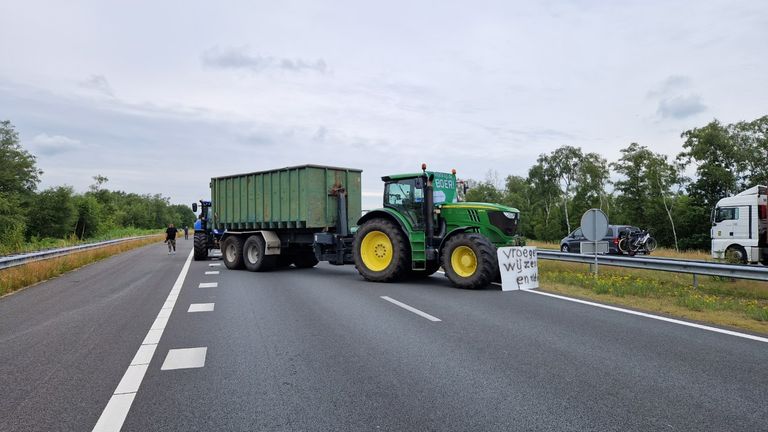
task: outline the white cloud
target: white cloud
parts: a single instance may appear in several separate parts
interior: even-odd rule
[[[36,135],[31,139],[30,146],[34,151],[44,155],[52,155],[81,149],[83,146],[81,141],[61,135],[50,135],[46,133],[41,133]]]

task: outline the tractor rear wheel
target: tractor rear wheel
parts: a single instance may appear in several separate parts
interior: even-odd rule
[[[406,237],[399,227],[387,219],[373,219],[364,223],[357,231],[354,242],[354,259],[357,270],[366,280],[378,282],[387,282],[402,278],[410,267],[410,256]]]
[[[239,269],[243,268],[243,242],[241,238],[234,236],[230,236],[225,239],[222,244],[222,258],[226,267],[229,269]]]
[[[196,232],[193,238],[194,260],[198,261],[208,259],[208,246],[207,237],[206,233],[202,232]]]
[[[278,255],[266,255],[266,243],[261,235],[251,235],[245,242],[242,248],[242,260],[246,269],[250,271],[267,271],[273,269],[276,263]]]
[[[443,261],[442,265],[449,280],[457,287],[468,289],[480,289],[490,284],[498,272],[498,261],[494,245],[483,235],[474,233],[460,233],[450,238],[446,243],[442,252]]]

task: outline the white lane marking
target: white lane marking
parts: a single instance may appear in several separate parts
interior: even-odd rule
[[[161,365],[161,370],[169,370],[195,368],[199,368],[204,367],[207,350],[207,347],[200,347],[196,348],[171,349],[168,353],[162,366]]]
[[[218,283],[216,282],[211,282],[207,283],[200,283],[198,287],[201,288],[214,288],[218,286]]]
[[[768,338],[718,328],[694,323],[676,319],[650,314],[598,303],[568,297],[535,290],[520,290],[522,291],[545,296],[556,298],[563,300],[592,306],[643,317],[695,328],[748,339],[768,343]],[[502,286],[497,282],[493,282],[494,285]],[[437,272],[445,274],[442,270]]]
[[[168,317],[171,315],[172,309],[170,308],[163,308],[158,315],[158,317]]]
[[[145,345],[141,345],[139,349],[133,359],[131,363],[132,367],[134,365],[149,364],[157,346],[156,344],[149,344]]]
[[[100,416],[92,431],[97,432],[120,432],[131,407],[136,393],[139,388],[164,329],[151,329],[148,332],[131,363]],[[168,296],[153,325],[157,325],[163,311],[172,310],[190,267],[193,255],[191,250]]]
[[[210,267],[216,267],[221,266],[221,263],[211,263],[207,265]]]
[[[532,290],[523,290],[523,291],[545,296],[573,302],[610,310],[629,314],[681,325],[733,336],[754,340],[756,341],[768,343],[768,338],[742,333],[718,328],[665,317],[655,315],[597,303],[544,292]]]
[[[162,317],[158,316],[155,320],[151,328],[153,330],[163,330],[166,326],[169,319],[169,317]]]
[[[134,393],[113,395],[110,399],[96,424],[93,429],[93,432],[109,432],[120,431],[136,394]]]
[[[200,312],[213,311],[214,309],[214,303],[200,303],[196,304],[190,304],[188,311],[189,312]]]
[[[129,366],[120,382],[114,392],[114,394],[136,393],[148,368],[148,364],[141,364],[139,365],[133,365]]]
[[[207,271],[206,270],[205,275],[218,275],[221,273],[218,271]]]
[[[159,341],[162,335],[163,331],[162,329],[151,329],[148,333],[143,342],[142,341],[142,345],[149,344],[155,344],[159,343]]]
[[[431,315],[413,307],[406,304],[398,301],[387,296],[381,296],[381,298],[394,304],[398,306],[434,322],[440,322],[441,320]]]

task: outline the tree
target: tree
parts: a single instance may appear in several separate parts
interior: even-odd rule
[[[571,226],[568,209],[570,198],[571,189],[578,176],[583,156],[582,149],[570,146],[563,146],[553,151],[551,155],[544,157],[544,162],[549,164],[553,170],[558,175],[559,183],[562,193],[563,207],[566,225],[568,232],[571,232]]]
[[[686,131],[680,136],[686,140],[683,145],[684,151],[678,155],[678,159],[685,167],[693,162],[696,166],[696,171],[698,178],[689,185],[688,191],[695,203],[706,208],[713,208],[718,200],[737,192],[739,180],[739,166],[744,164],[741,160],[742,154],[734,143],[728,130],[718,120],[714,120],[705,126]]]
[[[81,195],[75,197],[74,204],[77,214],[77,218],[75,226],[75,234],[81,239],[92,237],[98,234],[104,221],[102,214],[102,207],[97,199],[91,195]]]
[[[46,238],[44,237],[57,238],[64,238],[73,233],[78,216],[73,197],[73,189],[68,186],[60,186],[47,189],[37,194],[33,200],[28,223],[28,235],[31,237]]]
[[[768,185],[768,150],[768,115],[749,122],[740,122],[729,126],[728,129],[732,141],[736,143],[739,154],[737,161],[738,170],[742,174],[740,187],[745,189],[755,185]]]
[[[26,212],[29,200],[36,188],[42,171],[37,169],[35,157],[29,153],[20,146],[18,134],[9,121],[1,121],[0,126],[0,250],[4,252],[11,252],[20,249],[24,241],[24,234],[26,227]]]

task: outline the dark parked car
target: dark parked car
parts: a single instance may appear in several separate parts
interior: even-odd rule
[[[636,231],[640,229],[636,227],[627,225],[609,225],[606,235],[602,240],[608,242],[609,250],[608,254],[622,254],[618,247],[618,242],[621,232]],[[583,234],[580,227],[561,240],[560,245],[560,250],[564,252],[569,252],[580,253],[580,242],[588,241]]]

